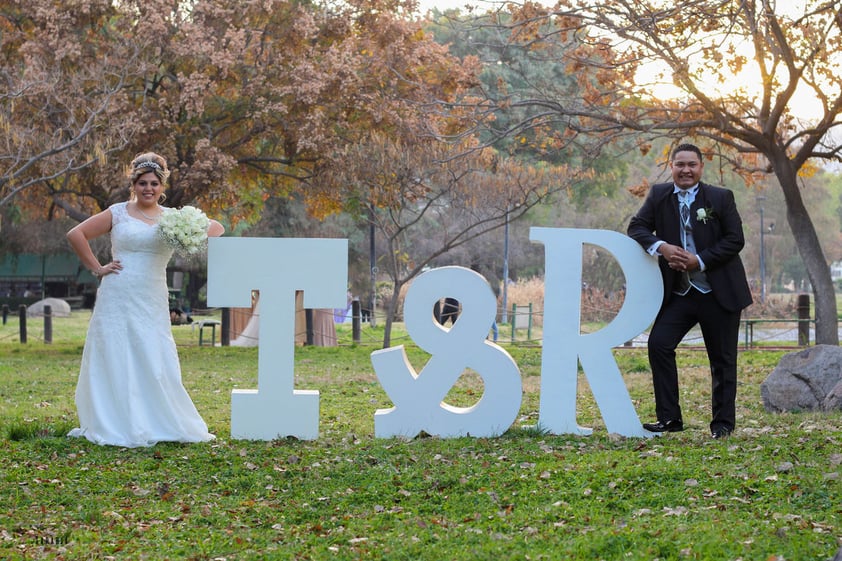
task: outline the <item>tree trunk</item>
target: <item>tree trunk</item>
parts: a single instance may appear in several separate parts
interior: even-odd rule
[[[401,290],[403,283],[394,280],[393,287],[393,293],[386,310],[386,317],[384,327],[384,331],[383,348],[390,348],[391,342],[391,330],[393,323],[395,314],[399,300]]]
[[[816,344],[839,345],[837,308],[834,284],[831,277],[830,268],[821,247],[814,225],[804,204],[797,183],[797,173],[788,166],[775,165],[775,171],[786,200],[788,222],[807,272],[812,287],[815,306],[816,334]]]

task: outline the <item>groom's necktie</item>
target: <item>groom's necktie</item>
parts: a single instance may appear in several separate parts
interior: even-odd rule
[[[692,240],[692,227],[690,219],[690,206],[688,194],[685,190],[678,193],[679,209],[679,213],[681,224],[681,240],[683,248],[694,253],[696,249],[688,247],[688,232],[691,233],[690,239]],[[689,273],[685,271],[680,274],[678,285],[675,290],[680,294],[686,294],[690,288],[690,282]]]
[[[679,211],[681,222],[681,234],[682,244],[684,248],[690,250],[687,246],[687,233],[688,231],[692,232],[692,226],[690,220],[690,206],[688,192],[681,192],[678,194],[679,202]]]

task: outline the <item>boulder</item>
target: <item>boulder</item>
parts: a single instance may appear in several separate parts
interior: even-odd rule
[[[36,302],[27,307],[27,316],[30,317],[44,316],[44,305],[51,305],[51,312],[53,317],[69,317],[71,313],[70,305],[65,300],[54,298],[47,298]]]
[[[765,409],[772,412],[794,411],[819,411],[842,410],[842,348],[830,345],[818,345],[783,357],[778,365],[761,384],[761,395]]]

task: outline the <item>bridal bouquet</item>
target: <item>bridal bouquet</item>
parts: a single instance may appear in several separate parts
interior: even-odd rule
[[[207,232],[210,222],[204,212],[192,206],[185,206],[180,209],[168,208],[163,211],[158,222],[159,232],[165,243],[177,253],[184,255],[193,254],[203,249],[207,241]]]

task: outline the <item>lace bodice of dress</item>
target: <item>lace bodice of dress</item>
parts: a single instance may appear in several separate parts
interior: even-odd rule
[[[142,271],[146,274],[164,270],[172,254],[172,250],[160,238],[157,224],[148,224],[129,215],[127,209],[127,203],[119,203],[111,207],[112,217],[112,227],[111,238],[113,258],[121,261],[124,271],[129,273]]]

